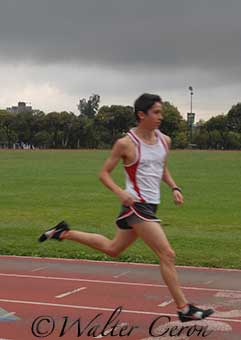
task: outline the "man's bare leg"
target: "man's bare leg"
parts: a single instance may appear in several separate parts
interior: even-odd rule
[[[71,240],[98,250],[112,257],[116,257],[137,239],[137,235],[135,231],[130,229],[126,230],[122,230],[117,228],[115,236],[112,240],[102,235],[98,234],[85,232],[74,230],[65,231],[61,239]]]
[[[162,228],[158,222],[152,222],[144,221],[137,224],[133,224],[132,226],[138,236],[156,253],[160,260],[160,270],[163,278],[178,308],[179,308],[187,304],[187,301],[181,288],[180,285],[175,267],[175,253],[167,239],[165,234]]]

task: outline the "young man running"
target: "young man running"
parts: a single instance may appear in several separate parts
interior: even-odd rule
[[[158,219],[155,215],[160,199],[160,184],[162,179],[172,190],[174,202],[178,204],[183,204],[183,198],[181,190],[174,181],[167,167],[167,156],[171,143],[171,139],[159,131],[159,127],[163,118],[162,100],[159,96],[150,94],[142,94],[135,102],[134,108],[137,121],[137,127],[130,130],[125,137],[118,139],[112,149],[110,157],[106,161],[100,173],[99,178],[105,186],[115,193],[122,203],[122,207],[119,215],[116,220],[117,228],[115,237],[111,240],[101,235],[72,230],[64,221],[43,233],[39,238],[40,242],[51,239],[75,241],[96,249],[115,258],[139,237],[153,250],[160,260],[160,270],[163,278],[176,304],[179,318],[182,322],[204,319],[213,313],[212,309],[202,309],[189,304],[180,286],[175,266],[175,253],[167,239]],[[119,187],[109,175],[117,165],[122,158],[126,179],[126,186],[125,190]]]

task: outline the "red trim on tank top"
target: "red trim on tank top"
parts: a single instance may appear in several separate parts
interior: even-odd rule
[[[133,138],[137,141],[138,153],[138,158],[136,162],[132,165],[128,167],[125,167],[125,169],[133,185],[134,189],[136,192],[141,202],[144,203],[145,201],[140,192],[140,188],[138,186],[136,179],[136,174],[139,163],[140,162],[141,152],[140,142],[138,140],[132,132],[133,131],[129,131],[129,132]]]
[[[129,130],[129,132],[133,138],[134,138],[138,145],[140,142],[140,140],[139,139],[132,130]]]
[[[169,147],[164,137],[163,137],[161,132],[160,131],[159,137],[161,142],[164,147],[166,152],[170,151],[169,150]]]

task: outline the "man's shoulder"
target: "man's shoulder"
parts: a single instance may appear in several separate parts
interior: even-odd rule
[[[124,158],[130,146],[130,142],[131,143],[128,139],[129,139],[127,134],[126,136],[120,137],[122,138],[117,139],[112,148],[112,152],[119,155],[120,156]]]
[[[163,137],[164,139],[165,137],[165,139],[168,144],[168,145],[170,149],[171,143],[171,138],[167,135],[160,131]]]
[[[115,145],[120,148],[124,149],[129,146],[130,142],[130,137],[129,139],[128,135],[126,135],[116,140]]]
[[[130,144],[131,140],[131,139],[127,134],[122,137],[118,139],[117,138],[117,143],[123,146],[126,146]]]

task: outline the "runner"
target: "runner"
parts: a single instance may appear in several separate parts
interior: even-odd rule
[[[40,243],[49,239],[64,240],[71,240],[94,248],[112,257],[116,257],[129,246],[139,237],[153,250],[160,260],[160,270],[163,278],[177,306],[177,311],[179,318],[182,322],[204,319],[214,313],[212,309],[201,309],[189,303],[180,287],[178,276],[175,267],[175,253],[166,237],[159,220],[155,215],[160,201],[160,184],[162,180],[172,189],[174,202],[179,205],[183,204],[183,197],[181,189],[177,186],[170,173],[167,166],[167,157],[171,144],[171,138],[160,132],[159,127],[163,118],[163,106],[161,98],[157,95],[149,94],[142,94],[135,102],[134,108],[137,121],[137,126],[133,128],[123,137],[117,140],[113,147],[109,158],[105,162],[99,176],[104,185],[112,191],[120,200],[122,204],[120,212],[116,220],[117,228],[115,237],[111,240],[102,235],[78,231],[70,229],[67,223],[63,221],[45,232],[39,238]],[[126,179],[125,191],[114,182],[110,174],[122,158]]]

